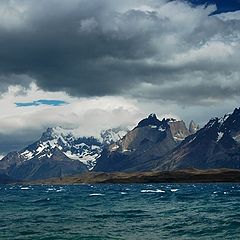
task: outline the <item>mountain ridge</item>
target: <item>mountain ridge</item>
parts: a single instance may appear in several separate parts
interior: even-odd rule
[[[68,175],[72,175],[90,171],[94,166],[98,157],[100,157],[103,148],[107,143],[108,141],[112,143],[121,137],[126,129],[117,128],[112,130],[108,129],[104,130],[104,135],[101,135],[101,138],[80,136],[76,135],[73,130],[65,129],[61,127],[56,127],[54,128],[49,128],[44,132],[38,140],[19,151],[11,152],[1,159],[0,164],[0,169],[5,174],[11,178],[18,179],[30,179],[58,177],[62,177]],[[118,135],[117,131],[121,131]]]
[[[164,155],[168,152],[174,149],[185,137],[189,136],[190,133],[185,124],[181,119],[180,121],[172,118],[159,120],[155,114],[150,114],[148,117],[140,121],[135,128],[127,133],[121,140],[112,145],[110,145],[108,149],[106,149],[98,160],[96,165],[93,170],[96,171],[110,172],[113,171],[139,171],[148,170],[154,167],[151,163],[146,161],[146,159],[159,157]]]
[[[178,168],[184,169],[191,164],[191,166],[199,169],[218,168],[226,167],[227,168],[239,169],[240,167],[240,108],[236,108],[232,114],[225,114],[223,117],[219,118],[218,117],[210,119],[206,125],[193,135],[186,139],[170,154],[161,159],[158,160],[158,165],[157,169],[165,169],[172,170]]]
[[[202,169],[227,168],[236,169],[240,169],[240,108],[236,108],[232,113],[226,114],[222,117],[216,117],[209,120],[206,125],[201,128],[192,120],[187,128],[184,121],[171,118],[164,118],[160,121],[154,113],[143,119],[130,131],[123,128],[117,128],[105,130],[101,132],[101,140],[93,137],[76,136],[71,130],[67,130],[60,127],[52,128],[48,128],[37,141],[21,150],[7,154],[0,162],[0,172],[4,178],[25,180],[47,178],[62,178],[68,176],[79,174],[83,174],[90,171],[99,172],[135,172],[158,171],[172,171],[191,168]]]

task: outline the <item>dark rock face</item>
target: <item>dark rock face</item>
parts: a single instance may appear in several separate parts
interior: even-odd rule
[[[158,127],[162,125],[162,126],[167,127],[168,127],[167,125],[167,121],[164,119],[161,121],[157,119],[156,114],[153,113],[149,115],[148,118],[146,118],[140,121],[137,126],[136,128],[139,128],[149,126],[156,126]]]
[[[184,121],[177,121],[173,119],[164,119],[160,121],[155,114],[151,114],[148,118],[142,120],[138,124],[134,129],[126,134],[123,139],[114,144],[110,145],[110,147],[104,150],[101,157],[98,160],[94,170],[95,171],[113,172],[120,171],[144,171],[152,169],[155,167],[154,161],[151,161],[164,155],[173,150],[185,137],[189,135],[189,132],[185,125]]]
[[[225,116],[221,118],[214,118],[209,121],[205,126],[196,133],[187,138],[172,152],[161,158],[156,161],[157,169],[164,170],[182,169],[192,167],[200,169],[221,168],[227,168],[240,169],[240,109],[235,109],[233,113]]]

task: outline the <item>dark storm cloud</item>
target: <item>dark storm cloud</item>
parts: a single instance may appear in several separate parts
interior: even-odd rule
[[[224,76],[235,73],[235,79],[239,77],[239,69],[236,65],[240,55],[235,51],[239,49],[240,24],[238,20],[224,21],[216,17],[207,16],[216,9],[192,8],[185,3],[158,1],[122,1],[118,3],[106,0],[96,1],[76,0],[64,1],[42,1],[35,5],[31,0],[19,2],[6,0],[1,4],[0,8],[11,8],[10,14],[0,18],[4,18],[0,26],[0,70],[2,91],[6,89],[7,84],[26,84],[26,80],[22,81],[13,80],[12,76],[26,76],[36,82],[39,87],[45,90],[52,91],[62,90],[72,95],[81,96],[125,95],[136,96],[136,87],[142,98],[165,98],[177,101],[187,95],[186,102],[193,103],[192,99],[197,100],[207,96],[215,98],[225,97],[224,88],[228,91],[228,96],[234,96],[238,94],[239,84],[233,81],[226,84],[223,82]],[[145,83],[153,84],[157,88],[152,91],[144,89]],[[201,78],[201,86],[195,83],[194,74],[201,72],[197,75]],[[165,89],[162,85],[167,83],[168,94],[162,94]],[[220,73],[221,77],[217,74],[213,74],[213,79],[208,78],[209,73]],[[214,81],[215,87],[209,91],[203,90],[212,86]],[[186,93],[186,89],[193,90]],[[180,85],[185,83],[185,88]],[[235,88],[230,88],[234,84]],[[180,86],[176,85],[176,81]]]

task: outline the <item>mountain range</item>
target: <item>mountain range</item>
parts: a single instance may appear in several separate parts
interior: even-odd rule
[[[36,179],[45,178],[60,177],[77,174],[89,171],[91,171],[95,165],[97,160],[101,155],[102,150],[107,146],[117,141],[126,134],[128,130],[125,128],[117,128],[102,130],[100,138],[79,136],[72,130],[65,129],[61,127],[56,127],[54,128],[48,128],[42,135],[39,140],[19,151],[12,152],[6,155],[0,162],[0,174],[4,174],[15,179]]]
[[[0,176],[7,181],[11,179],[20,180],[29,180],[55,178],[60,178],[90,172],[135,172],[158,171],[171,171],[190,168],[203,169],[223,168],[240,169],[240,108],[236,108],[233,113],[227,114],[220,118],[212,118],[206,125],[201,128],[191,120],[188,128],[184,121],[171,118],[166,118],[159,120],[155,114],[151,114],[146,118],[142,120],[131,130],[124,128],[118,128],[103,130],[99,138],[93,137],[79,136],[75,134],[73,130],[68,130],[61,127],[48,128],[37,141],[21,150],[9,153],[0,162]]]
[[[213,118],[202,128],[198,130],[193,122],[190,123],[190,129],[195,129],[186,133],[183,122],[170,119],[157,120],[155,116],[150,116],[139,123],[135,129],[127,134],[124,138],[115,145],[110,146],[108,150],[104,152],[98,160],[94,171],[113,172],[122,171],[126,172],[145,171],[155,170],[158,171],[172,171],[178,169],[185,169],[189,168],[204,169],[225,168],[236,169],[240,169],[240,108],[233,110],[235,111],[220,118]]]

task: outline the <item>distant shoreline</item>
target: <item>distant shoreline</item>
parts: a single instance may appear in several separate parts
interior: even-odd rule
[[[72,176],[60,178],[56,178],[36,180],[17,182],[23,184],[54,184],[58,185],[65,184],[85,184],[110,183],[114,184],[133,183],[215,183],[240,182],[240,170],[232,169],[213,169],[207,170],[189,169],[184,170],[169,171],[159,172],[148,172],[126,173],[119,172],[117,173],[101,173],[95,172]]]

